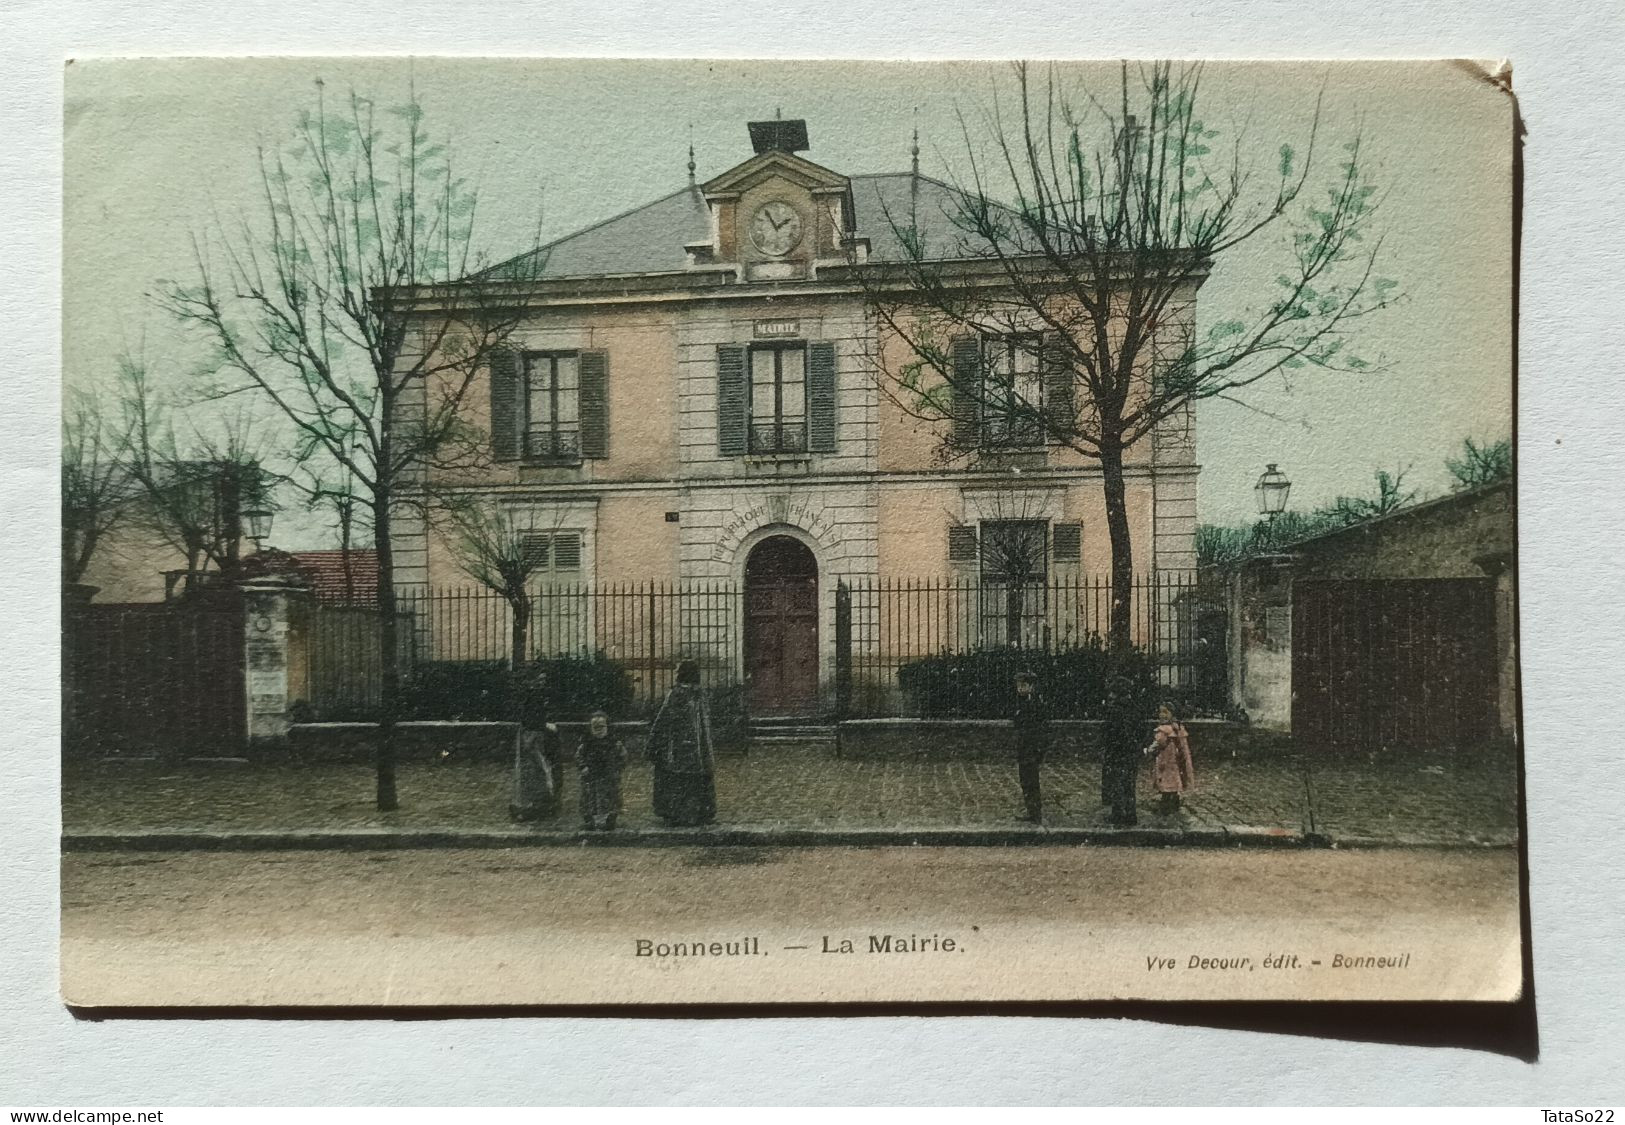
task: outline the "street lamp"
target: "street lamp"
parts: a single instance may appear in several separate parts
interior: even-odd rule
[[[270,535],[273,519],[273,514],[269,509],[262,506],[255,506],[241,513],[248,524],[247,536],[255,543],[256,551],[261,550],[262,542]]]
[[[1275,463],[1269,463],[1255,486],[1258,511],[1261,515],[1267,517],[1272,524],[1274,520],[1286,507],[1291,484],[1287,477],[1280,471]]]

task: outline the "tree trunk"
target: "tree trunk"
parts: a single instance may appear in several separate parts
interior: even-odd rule
[[[1111,601],[1108,628],[1108,649],[1114,653],[1127,653],[1133,646],[1132,621],[1133,565],[1131,535],[1126,508],[1126,492],[1123,464],[1123,449],[1117,444],[1103,442],[1100,451],[1107,527],[1111,553]]]
[[[381,677],[381,702],[376,755],[377,805],[379,811],[393,811],[399,808],[395,774],[396,754],[396,727],[400,696],[400,680],[398,630],[398,605],[393,575],[390,503],[393,491],[381,470],[374,494],[373,505],[378,572],[376,588]],[[388,447],[379,457],[380,465],[387,464]]]
[[[529,614],[530,605],[528,597],[522,595],[509,598],[512,615],[510,663],[510,671],[516,676],[520,674],[526,661]]]

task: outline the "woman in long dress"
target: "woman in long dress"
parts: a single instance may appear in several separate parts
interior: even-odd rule
[[[700,684],[699,669],[693,661],[684,660],[676,668],[676,682],[663,702],[650,728],[647,751],[653,767],[653,805],[655,813],[672,826],[694,826],[713,823],[716,815],[715,760],[711,721]]]
[[[547,819],[558,813],[562,796],[561,741],[557,726],[548,721],[545,671],[537,667],[518,690],[515,753],[509,811],[511,820],[523,822]]]

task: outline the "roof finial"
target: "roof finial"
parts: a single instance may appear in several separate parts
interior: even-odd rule
[[[918,106],[914,108],[914,120],[913,137],[911,149],[911,170],[910,187],[911,219],[917,208],[919,186],[919,156],[920,150],[919,143]]]
[[[782,106],[776,106],[775,111],[775,120],[782,120]]]
[[[691,122],[689,125],[689,136],[687,169],[689,182],[692,187],[695,183],[696,173],[695,151],[693,140],[693,127]]]
[[[919,157],[920,153],[918,115],[917,105],[914,109],[914,123],[911,152],[912,164],[912,175],[917,179],[919,175]]]

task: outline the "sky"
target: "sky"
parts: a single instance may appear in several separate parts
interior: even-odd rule
[[[752,155],[744,123],[776,114],[807,119],[813,160],[845,175],[908,170],[912,129],[921,132],[921,172],[953,181],[967,171],[968,152],[981,150],[988,109],[1011,92],[1008,64],[322,58],[318,59],[77,60],[66,71],[63,340],[65,386],[106,388],[121,352],[139,352],[163,378],[183,387],[200,354],[148,298],[158,280],[189,278],[193,235],[251,205],[257,181],[256,145],[285,143],[320,78],[329,94],[353,89],[386,105],[416,93],[431,133],[451,138],[457,166],[481,193],[479,240],[494,260],[530,248],[539,205],[546,237],[555,237],[669,193],[684,184],[691,138],[702,182]],[[1492,441],[1511,435],[1511,100],[1466,63],[1209,63],[1203,74],[1202,116],[1268,183],[1282,142],[1303,152],[1319,99],[1319,165],[1310,185],[1329,182],[1342,144],[1357,135],[1383,199],[1373,229],[1382,239],[1379,272],[1398,281],[1403,302],[1369,319],[1357,341],[1360,354],[1385,360],[1377,373],[1357,376],[1309,371],[1261,381],[1232,401],[1208,401],[1197,408],[1200,521],[1233,525],[1256,518],[1252,487],[1267,463],[1277,463],[1293,483],[1291,505],[1303,509],[1369,490],[1375,470],[1407,470],[1406,483],[1431,496],[1449,488],[1444,462],[1467,436]],[[1198,297],[1199,329],[1265,300],[1287,257],[1283,240],[1271,235],[1221,259]],[[1058,80],[1075,91],[1109,95],[1119,77],[1116,63],[1055,63]],[[273,540],[295,549],[333,545],[321,522],[286,513]]]

